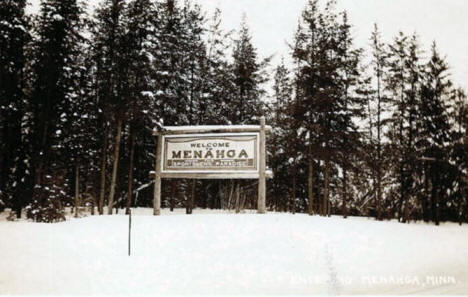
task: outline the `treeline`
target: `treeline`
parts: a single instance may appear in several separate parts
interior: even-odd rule
[[[92,15],[87,15],[84,2],[75,0],[42,0],[38,15],[29,16],[25,14],[26,1],[8,0],[0,3],[1,124],[0,183],[2,208],[11,207],[19,218],[24,207],[28,217],[36,221],[52,221],[63,220],[65,206],[92,206],[92,212],[104,213],[106,205],[109,215],[116,208],[135,206],[150,206],[152,202],[152,187],[149,171],[154,170],[155,138],[151,132],[158,125],[239,124],[256,122],[265,109],[265,105],[261,100],[265,93],[261,86],[267,79],[265,69],[268,60],[261,61],[257,56],[246,24],[242,23],[238,35],[220,30],[221,14],[218,10],[210,17],[189,1],[159,0],[104,0]],[[195,205],[195,195],[205,198],[204,206],[226,207],[217,194],[210,184],[192,181],[168,181],[163,206],[186,206],[189,213]],[[220,183],[219,187],[227,187],[232,185]]]
[[[311,213],[374,216],[378,219],[461,221],[468,221],[467,187],[468,153],[466,135],[468,121],[466,96],[462,90],[453,86],[449,76],[448,65],[434,44],[429,51],[423,52],[416,35],[408,36],[401,33],[389,45],[382,42],[377,26],[370,39],[369,54],[354,45],[346,13],[337,11],[332,0],[326,3],[310,0],[302,14],[297,30],[290,40],[292,67],[283,61],[271,74],[268,68],[271,58],[259,59],[244,20],[237,32],[224,32],[221,28],[221,11],[208,15],[190,1],[164,0],[103,0],[91,16],[82,2],[75,0],[42,0],[39,14],[31,16],[25,14],[26,0],[5,0],[0,4],[0,209],[10,207],[19,218],[24,208],[29,219],[48,222],[64,220],[64,207],[73,206],[76,215],[80,207],[89,206],[92,213],[110,213],[121,208],[152,205],[152,183],[148,173],[154,169],[155,139],[152,133],[154,127],[163,125],[257,124],[260,116],[265,115],[274,129],[268,140],[268,163],[276,175],[268,184],[267,206],[272,210]],[[256,181],[220,181],[164,180],[163,184],[162,207],[186,207],[188,214],[196,207],[238,209],[256,207]],[[270,96],[264,88],[271,76],[274,87]]]
[[[434,43],[427,51],[423,51],[416,34],[408,35],[400,33],[389,43],[383,42],[377,24],[369,40],[369,54],[353,44],[351,29],[346,12],[336,12],[335,1],[329,1],[322,9],[317,1],[309,1],[303,13],[291,46],[294,67],[290,69],[280,64],[275,72],[273,116],[271,120],[276,128],[273,142],[270,142],[271,163],[275,170],[275,178],[270,187],[270,204],[273,209],[305,212],[326,215],[332,214],[373,216],[380,220],[396,218],[400,221],[421,220],[438,222],[447,220],[463,222],[468,220],[467,186],[468,162],[468,102],[462,89],[456,88],[450,78],[448,65]]]

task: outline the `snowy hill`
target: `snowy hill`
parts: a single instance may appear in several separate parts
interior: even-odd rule
[[[4,215],[0,219],[0,256],[0,294],[92,295],[245,294],[255,295],[274,294],[400,294],[404,293],[425,294],[466,294],[468,290],[468,226],[445,224],[439,227],[423,224],[402,224],[395,222],[379,222],[363,218],[350,218],[346,220],[336,217],[327,218],[297,214],[240,215],[196,210],[194,215],[170,214],[164,211],[161,217],[152,217],[147,209],[137,209],[132,219],[132,256],[127,256],[128,217],[123,215],[105,216],[91,216],[55,224],[44,224],[25,222],[6,222]]]

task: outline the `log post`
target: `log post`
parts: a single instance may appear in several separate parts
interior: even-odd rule
[[[260,133],[259,146],[260,150],[259,155],[259,171],[258,194],[258,204],[257,206],[259,215],[266,212],[266,182],[265,178],[266,164],[265,133],[265,118],[263,115],[260,119]]]
[[[153,211],[154,216],[155,215],[160,215],[161,197],[161,162],[162,140],[162,135],[160,132],[158,135],[157,142],[156,157],[155,172],[154,179],[155,177],[154,190]]]

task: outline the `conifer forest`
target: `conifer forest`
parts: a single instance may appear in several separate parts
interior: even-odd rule
[[[297,27],[288,38],[289,50],[278,65],[272,58],[259,56],[248,21],[239,19],[239,27],[227,32],[222,26],[224,11],[205,11],[203,7],[188,0],[102,0],[96,9],[90,11],[81,0],[41,0],[39,12],[27,13],[27,0],[0,0],[0,212],[10,208],[19,219],[22,215],[35,222],[64,221],[66,208],[85,210],[95,215],[128,211],[132,207],[152,207],[154,185],[150,173],[154,169],[157,139],[153,134],[153,128],[165,126],[230,125],[257,125],[262,115],[273,129],[267,136],[267,165],[275,176],[267,181],[266,207],[268,211],[299,213],[327,216],[362,216],[404,222],[468,222],[468,100],[465,92],[450,76],[452,67],[436,43],[422,44],[417,33],[398,33],[390,42],[384,41],[378,23],[362,48],[353,41],[353,24],[346,11],[339,10],[334,0],[309,0],[298,17]],[[162,184],[162,208],[185,208],[188,214],[197,208],[242,210],[257,208],[257,180],[209,180],[163,179]]]

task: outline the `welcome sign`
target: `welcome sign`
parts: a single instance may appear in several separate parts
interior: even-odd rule
[[[162,158],[162,165],[161,172],[201,172],[205,173],[228,172],[257,172],[259,167],[259,133],[241,133],[231,134],[221,133],[219,134],[185,135],[167,135],[163,137]]]
[[[266,169],[266,132],[272,130],[271,126],[265,125],[265,117],[260,117],[260,125],[192,126],[165,126],[159,125],[153,130],[153,135],[157,136],[155,170],[149,174],[154,177],[153,215],[161,215],[161,195],[162,179],[258,179],[257,213],[266,213],[266,178],[272,177],[272,172]]]

